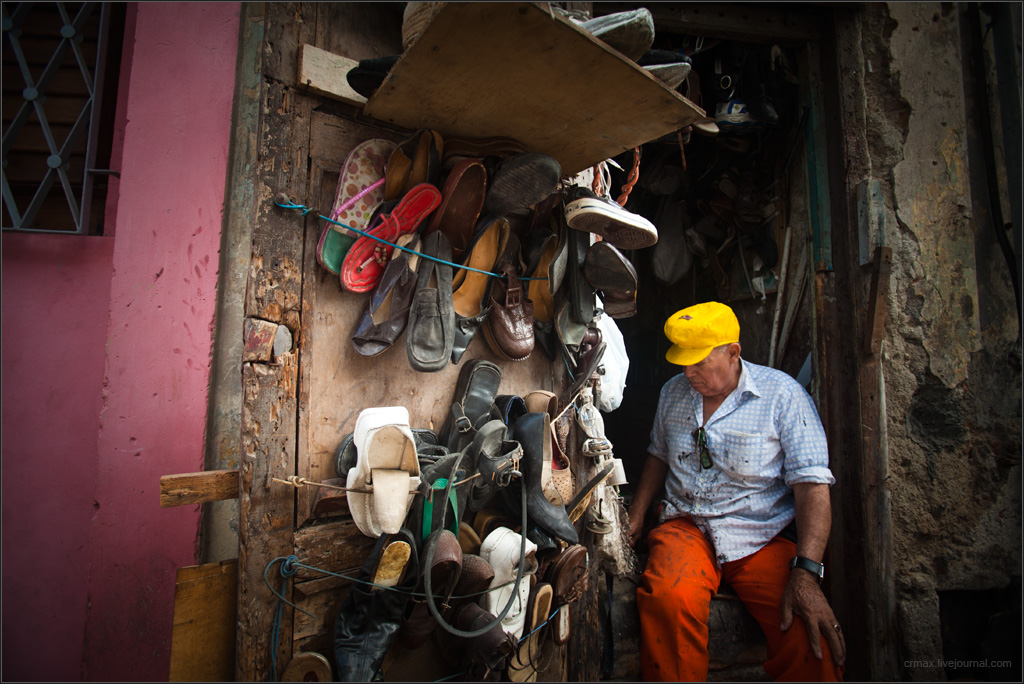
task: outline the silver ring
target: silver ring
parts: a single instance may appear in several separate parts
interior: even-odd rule
[[[838,624],[833,625],[833,627],[836,632],[839,632],[840,630],[840,625]]]

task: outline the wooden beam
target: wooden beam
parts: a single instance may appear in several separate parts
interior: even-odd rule
[[[181,474],[165,475],[160,478],[160,506],[165,507],[198,504],[237,498],[239,493],[239,471],[235,469],[224,469]]]
[[[882,339],[884,335],[884,326],[886,317],[890,286],[890,279],[892,260],[892,248],[885,246],[877,246],[875,252],[872,272],[871,291],[869,301],[869,308],[863,352],[868,356],[880,353]]]
[[[306,44],[301,46],[299,52],[297,82],[300,87],[305,88],[314,93],[360,107],[367,102],[367,98],[361,95],[350,86],[347,80],[347,72],[357,66],[357,61],[325,51],[313,45]]]
[[[278,598],[264,585],[264,572],[274,559],[292,555],[295,523],[295,490],[272,482],[295,474],[299,353],[295,350],[277,357],[274,364],[242,363],[242,436],[240,490],[238,510],[239,560],[236,681],[277,681],[292,655],[293,610],[282,611],[277,645],[272,642]],[[298,46],[311,42],[315,31],[316,5],[303,3],[265,3],[266,13],[260,129],[256,132],[261,163],[255,169],[252,248],[244,315],[288,326],[290,330],[299,330],[302,281],[301,257],[305,229],[318,227],[315,219],[278,208],[271,199],[280,191],[304,204],[307,181],[309,131],[312,97],[287,85],[296,77]],[[272,567],[274,588],[281,589],[283,582],[277,566]],[[272,671],[271,653],[276,653],[277,672]],[[290,597],[293,591],[290,582],[283,595]]]
[[[235,624],[237,604],[237,558],[216,563],[184,567],[177,570],[171,643],[169,681],[234,681],[235,653]]]

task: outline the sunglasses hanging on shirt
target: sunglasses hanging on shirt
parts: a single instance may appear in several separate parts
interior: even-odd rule
[[[713,467],[713,463],[709,448],[709,442],[705,427],[700,427],[692,433],[700,456],[701,469],[709,469]]]

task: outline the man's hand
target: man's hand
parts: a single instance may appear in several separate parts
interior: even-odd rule
[[[630,526],[629,537],[629,543],[634,548],[640,539],[643,531],[644,520],[646,511],[642,510],[640,506],[634,503],[629,510],[629,522]]]
[[[653,456],[648,456],[645,462],[638,485],[629,509],[629,520],[630,526],[629,543],[634,547],[641,537],[646,513],[658,492],[663,488],[668,470],[667,463]]]
[[[846,654],[845,640],[835,616],[814,575],[801,569],[793,569],[782,600],[781,629],[786,632],[792,625],[794,613],[802,618],[807,628],[811,649],[819,660],[823,656],[819,638],[824,635],[830,647],[833,660],[840,667],[844,666]]]

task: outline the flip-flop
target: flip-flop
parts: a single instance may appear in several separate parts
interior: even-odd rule
[[[345,256],[340,275],[342,285],[346,290],[356,293],[368,292],[376,286],[391,256],[396,241],[401,235],[415,232],[421,223],[440,203],[440,192],[432,185],[424,183],[415,187],[403,196],[390,212],[381,212],[379,222],[364,232],[387,242],[383,242],[366,235],[357,239]]]
[[[538,670],[537,663],[540,656],[541,633],[539,629],[547,620],[554,600],[554,594],[552,586],[545,582],[539,582],[531,589],[524,632],[526,636],[515,653],[510,658],[508,666],[508,674],[510,681],[521,682],[530,682],[537,681]]]
[[[329,218],[365,232],[370,224],[372,216],[383,201],[384,195],[383,184],[387,159],[396,147],[396,143],[383,139],[370,139],[361,143],[351,150],[342,166],[334,201]],[[318,253],[321,265],[334,274],[339,273],[343,258],[358,235],[336,224],[328,223],[326,227],[338,234],[333,236],[322,234]]]

